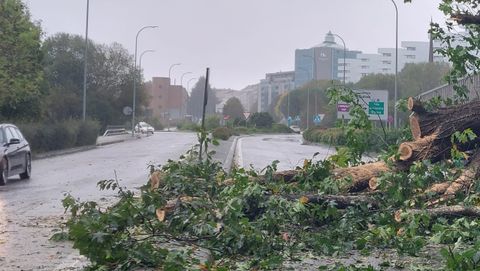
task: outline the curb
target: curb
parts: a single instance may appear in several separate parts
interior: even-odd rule
[[[94,145],[89,145],[80,147],[54,151],[37,154],[32,154],[32,159],[34,160],[38,160],[48,158],[65,155],[81,152],[90,150],[94,149],[98,147],[114,144],[124,142],[131,139],[120,139],[116,140],[104,142],[101,142]],[[135,137],[135,139],[139,139],[139,137]]]
[[[76,153],[90,150],[94,149],[98,146],[96,145],[87,145],[89,146],[85,146],[76,148],[61,150],[37,154],[32,154],[32,159],[35,160],[43,159],[58,156]]]
[[[233,141],[228,153],[223,164],[223,167],[226,172],[229,173],[231,172],[232,166],[234,163],[234,159],[236,150],[237,142],[240,137],[238,136],[236,136]]]

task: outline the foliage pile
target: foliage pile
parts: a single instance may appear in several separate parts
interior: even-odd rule
[[[88,120],[84,122],[79,120],[69,120],[65,121],[53,123],[48,122],[36,123],[20,124],[18,125],[25,137],[28,141],[32,148],[33,152],[38,153],[75,147],[90,145],[95,145],[100,129],[100,124],[96,121]]]
[[[378,249],[394,249],[400,254],[425,257],[429,245],[440,245],[440,253],[444,258],[444,269],[455,270],[462,266],[470,267],[461,270],[472,270],[479,266],[478,254],[475,249],[480,245],[479,219],[467,217],[436,217],[424,211],[409,214],[408,210],[425,208],[429,195],[422,192],[433,184],[455,176],[457,160],[433,164],[426,162],[415,163],[408,172],[388,173],[379,178],[378,193],[349,194],[350,180],[334,178],[334,164],[330,161],[305,160],[304,166],[292,172],[276,172],[276,162],[266,168],[261,174],[243,169],[236,169],[228,176],[218,163],[212,162],[211,157],[199,163],[197,149],[193,149],[177,161],[170,161],[162,167],[152,167],[148,183],[137,193],[127,190],[116,180],[99,181],[100,188],[118,190],[119,202],[106,208],[94,202],[79,202],[67,195],[63,203],[72,216],[68,222],[68,234],[77,249],[91,260],[91,270],[126,270],[149,267],[177,270],[189,269],[200,270],[263,269],[280,269],[286,261],[298,261],[309,255],[340,256],[352,251],[368,255]],[[480,186],[476,183],[467,195],[459,196],[448,203],[475,206],[479,201]],[[206,252],[210,256],[198,257],[198,250]],[[400,220],[396,220],[395,211],[400,214]]]

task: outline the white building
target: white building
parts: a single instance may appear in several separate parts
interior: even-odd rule
[[[261,80],[260,84],[260,88],[258,96],[258,112],[268,112],[272,103],[274,103],[279,95],[290,91],[295,88],[295,71],[290,71],[288,72],[284,72],[270,73],[266,74],[266,78]]]
[[[359,81],[364,76],[371,74],[395,74],[395,48],[379,48],[377,54],[358,54],[356,59],[346,59],[345,76],[345,81],[354,83]],[[429,42],[415,41],[403,41],[398,49],[398,72],[400,72],[407,63],[420,63],[429,61],[430,50],[430,46]],[[343,59],[338,59],[338,65],[341,66],[338,71],[338,78],[343,78]],[[433,53],[433,62],[445,62],[444,57],[435,53]],[[439,42],[433,42],[433,49],[439,48],[440,44]]]

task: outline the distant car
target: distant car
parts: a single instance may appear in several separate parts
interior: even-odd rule
[[[26,179],[30,178],[32,169],[31,164],[31,152],[30,145],[16,126],[11,124],[0,124],[0,147],[2,150],[0,156],[1,156],[0,167],[1,172],[0,177],[0,185],[5,185],[9,177],[16,175],[20,175],[20,179]]]
[[[298,133],[302,132],[301,131],[300,127],[295,125],[291,125],[290,128],[292,130],[294,131],[292,132]]]
[[[135,132],[145,134],[154,134],[155,130],[152,126],[145,122],[139,122],[135,127]]]

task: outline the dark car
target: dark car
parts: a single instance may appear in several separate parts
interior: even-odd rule
[[[1,172],[0,177],[0,185],[4,185],[7,181],[8,177],[19,175],[21,179],[28,179],[31,175],[31,152],[29,144],[20,131],[15,125],[9,124],[0,124],[0,148],[4,151],[1,151],[1,157],[0,168]]]

